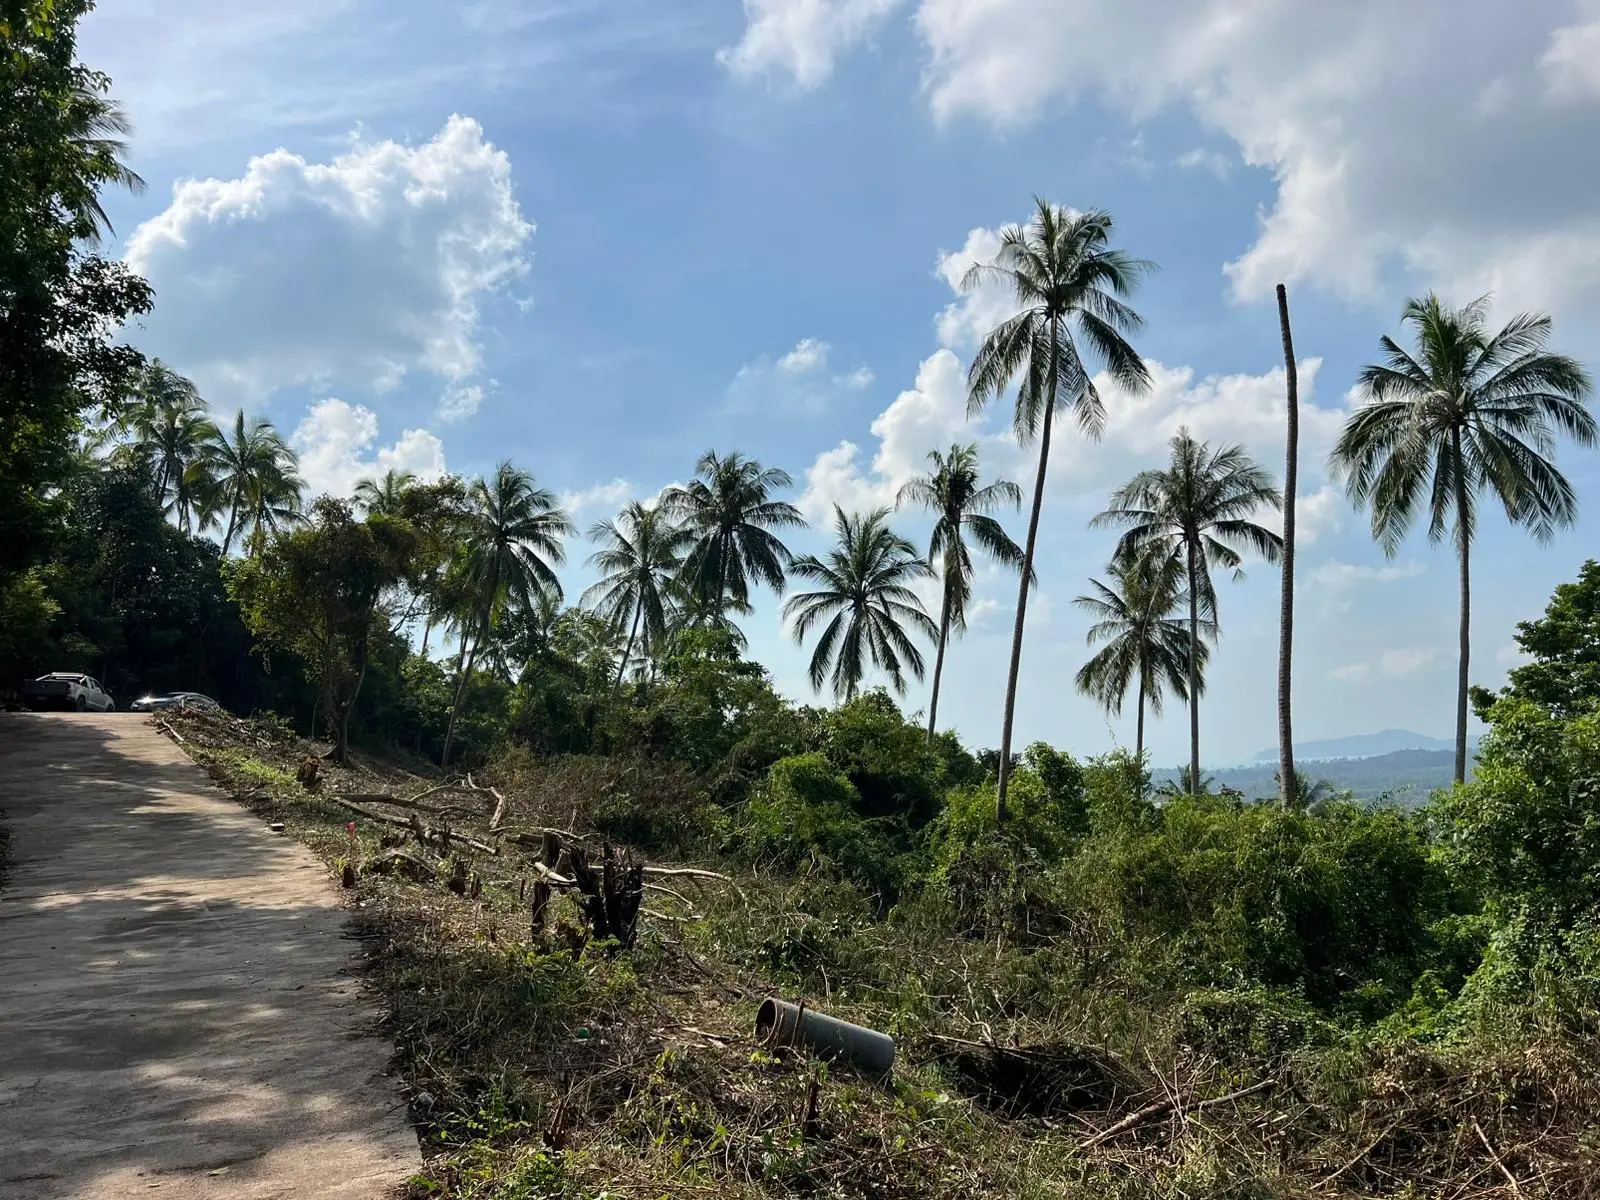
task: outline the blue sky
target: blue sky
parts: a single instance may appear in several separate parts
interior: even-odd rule
[[[125,255],[157,285],[157,309],[134,340],[195,377],[217,410],[265,413],[294,437],[313,484],[337,492],[384,465],[475,473],[510,455],[567,498],[582,526],[687,475],[704,448],[739,449],[790,471],[808,514],[883,502],[934,446],[977,439],[989,469],[1031,483],[1032,459],[1006,440],[1004,414],[966,424],[960,382],[976,336],[1006,311],[1001,296],[958,296],[950,281],[1039,195],[1116,214],[1120,243],[1162,266],[1136,297],[1158,386],[1144,402],[1115,398],[1105,440],[1057,437],[1041,535],[1041,598],[1029,613],[1018,734],[1088,753],[1132,738],[1131,712],[1111,721],[1072,690],[1086,626],[1070,602],[1103,567],[1110,539],[1085,527],[1112,485],[1160,458],[1176,425],[1248,446],[1281,473],[1282,367],[1271,285],[1289,283],[1306,398],[1296,731],[1307,740],[1398,725],[1441,736],[1452,726],[1454,560],[1418,537],[1386,561],[1320,467],[1355,377],[1408,294],[1433,286],[1457,301],[1494,289],[1499,317],[1529,306],[1555,314],[1557,346],[1595,363],[1600,270],[1600,165],[1589,151],[1600,134],[1600,7],[1592,1],[1419,0],[1398,18],[1379,0],[1330,7],[1305,0],[733,0],[430,4],[409,0],[286,0],[274,6],[177,0],[107,0],[81,31],[82,57],[109,74],[136,127],[132,159],[151,189],[110,205]],[[1224,633],[1202,718],[1206,761],[1246,759],[1273,741],[1277,571],[1257,563],[1222,595]],[[1590,518],[1541,548],[1489,520],[1477,551],[1473,678],[1493,685],[1512,661],[1511,625],[1537,612],[1594,543]],[[996,576],[980,582],[975,628],[951,652],[941,713],[972,744],[996,743],[1014,588]],[[788,694],[806,698],[805,663],[767,601],[748,624],[753,650]],[[1183,714],[1174,707],[1150,731],[1157,764],[1183,757]],[[1600,496],[1593,455],[1564,446],[1561,458],[1587,503]],[[578,543],[565,576],[574,597],[588,579]],[[927,523],[907,513],[903,529],[921,541]]]

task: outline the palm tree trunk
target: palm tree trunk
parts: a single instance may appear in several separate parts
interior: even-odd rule
[[[424,633],[419,652],[419,657],[426,659],[433,621],[431,613],[425,620]]]
[[[613,690],[613,701],[620,691],[620,687],[626,667],[637,633],[643,609],[643,599],[636,604],[634,618],[630,628],[629,638],[620,660]]]
[[[447,766],[460,706],[464,694],[468,672],[472,669],[468,648],[471,639],[469,631],[464,628],[458,654],[457,672],[458,680],[448,721],[441,757],[441,768]]]
[[[238,512],[238,506],[236,501],[230,508],[230,515],[222,550],[224,558],[228,554],[236,528]]]
[[[1276,288],[1286,371],[1287,412],[1280,620],[1280,648],[1278,670],[1278,702],[1280,802],[1285,811],[1296,806],[1297,783],[1294,768],[1291,704],[1295,544],[1295,508],[1297,481],[1298,432],[1298,399],[1297,372],[1285,285],[1279,284]]]
[[[937,708],[949,626],[949,593],[947,588],[942,602],[939,634],[936,653],[936,660],[932,683],[927,734],[927,741],[931,745],[936,733]]]
[[[1146,683],[1141,669],[1137,698],[1136,745],[1136,756],[1142,773],[1143,767],[1145,719]]]
[[[1190,727],[1190,751],[1189,794],[1196,797],[1199,793],[1200,781],[1198,691],[1198,648],[1199,642],[1196,546],[1186,538],[1186,560],[1188,585],[1189,629],[1189,656],[1187,666]]]
[[[1460,603],[1459,646],[1454,779],[1456,783],[1464,782],[1466,769],[1470,642],[1470,579],[1469,560],[1470,548],[1467,530],[1467,493],[1462,467],[1460,431],[1456,428],[1452,433],[1452,450],[1454,458],[1457,510],[1457,534],[1460,575]]]
[[[1010,753],[1015,705],[1029,585],[1033,575],[1033,563],[1047,471],[1055,396],[1055,381],[1052,370],[1051,386],[1048,391],[1042,427],[1038,469],[1021,569],[1021,580],[1015,618],[1004,711],[998,773],[996,815],[997,825],[1005,822],[1005,801],[1010,772]],[[1052,339],[1056,331],[1052,324]]]

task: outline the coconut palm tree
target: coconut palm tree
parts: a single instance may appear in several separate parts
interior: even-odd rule
[[[301,482],[296,455],[269,421],[261,417],[249,422],[241,408],[230,429],[219,430],[207,448],[203,459],[211,479],[204,504],[202,525],[228,514],[222,550],[227,555],[237,534],[270,531],[295,518],[300,510]]]
[[[768,586],[781,595],[792,554],[772,530],[804,527],[806,522],[794,505],[771,498],[774,491],[791,486],[791,477],[782,470],[766,467],[735,452],[722,456],[710,450],[696,463],[697,480],[671,488],[662,494],[661,507],[694,535],[681,570],[694,593],[718,609],[748,609],[752,582]]]
[[[1202,613],[1216,626],[1217,600],[1210,572],[1212,567],[1225,567],[1242,579],[1240,549],[1250,550],[1270,562],[1277,562],[1282,543],[1279,535],[1250,520],[1261,507],[1279,509],[1283,500],[1267,472],[1238,444],[1215,451],[1182,428],[1170,441],[1171,457],[1168,468],[1142,471],[1111,496],[1108,509],[1093,519],[1092,527],[1117,526],[1124,529],[1115,555],[1132,560],[1147,554],[1181,557],[1186,577],[1190,654],[1187,662],[1190,721],[1189,781],[1200,780],[1198,702],[1200,691]]]
[[[133,402],[115,423],[115,430],[131,439],[113,452],[114,456],[136,461],[148,467],[157,499],[166,515],[172,516],[187,532],[206,485],[208,448],[216,442],[220,434],[194,384],[156,358],[141,373],[134,387]]]
[[[667,583],[663,593],[667,607],[667,634],[664,656],[671,656],[682,635],[693,630],[714,630],[726,635],[733,651],[742,656],[748,648],[748,639],[733,616],[746,616],[753,612],[753,606],[728,601],[720,604],[713,599],[704,598],[694,591],[691,580],[686,579],[681,571]]]
[[[1358,383],[1366,402],[1352,414],[1330,458],[1357,507],[1370,506],[1373,537],[1393,557],[1420,510],[1427,510],[1429,539],[1436,542],[1451,532],[1459,560],[1460,612],[1456,719],[1455,780],[1463,781],[1466,767],[1470,620],[1470,549],[1477,525],[1478,498],[1486,489],[1498,499],[1509,520],[1542,541],[1575,520],[1578,505],[1573,488],[1552,462],[1558,433],[1587,446],[1595,445],[1598,428],[1585,406],[1594,389],[1589,375],[1575,359],[1546,351],[1552,321],[1544,314],[1520,314],[1494,334],[1488,330],[1488,296],[1451,310],[1432,293],[1406,302],[1400,319],[1415,328],[1416,352],[1410,354],[1389,336],[1382,337],[1383,362],[1362,369]]]
[[[507,461],[500,462],[492,476],[475,481],[468,492],[472,510],[454,571],[463,603],[455,618],[458,634],[457,682],[440,763],[447,766],[461,702],[476,656],[510,607],[533,608],[542,594],[560,599],[563,590],[553,568],[565,562],[564,539],[575,532],[575,527],[550,490],[537,486],[531,474]]]
[[[353,493],[353,500],[364,509],[368,515],[399,516],[403,510],[406,493],[417,484],[417,476],[412,472],[390,468],[378,479],[364,478],[356,483]]]
[[[1036,213],[1029,225],[1006,228],[996,260],[974,265],[963,280],[965,289],[993,280],[1011,289],[1021,311],[995,328],[983,341],[968,371],[969,414],[976,415],[1020,376],[1013,413],[1013,426],[1020,444],[1039,441],[1039,460],[1024,551],[1003,715],[997,791],[997,820],[1003,821],[1011,760],[1011,740],[1026,611],[1055,413],[1070,407],[1083,433],[1096,439],[1104,425],[1104,406],[1091,374],[1091,363],[1102,363],[1113,380],[1126,391],[1139,395],[1149,388],[1149,371],[1125,337],[1143,326],[1141,317],[1122,301],[1153,266],[1109,246],[1114,222],[1106,212],[1077,213],[1036,198]]]
[[[659,506],[647,506],[636,501],[626,506],[615,521],[600,521],[589,530],[588,538],[603,545],[587,560],[606,574],[582,594],[581,603],[594,608],[598,615],[618,628],[629,624],[628,640],[620,657],[613,693],[620,688],[623,675],[642,628],[646,654],[661,647],[668,635],[669,589],[693,535],[675,523]]]
[[[1073,603],[1097,619],[1086,635],[1090,646],[1103,646],[1076,674],[1078,689],[1100,702],[1107,712],[1120,715],[1129,687],[1137,688],[1136,756],[1143,762],[1146,708],[1156,716],[1162,715],[1164,694],[1168,691],[1187,704],[1189,693],[1191,644],[1187,627],[1178,614],[1187,608],[1185,561],[1181,555],[1153,553],[1131,560],[1116,558],[1108,565],[1109,584],[1091,578],[1092,594],[1077,596]],[[1203,695],[1208,648],[1203,641],[1193,643],[1199,657],[1193,673],[1197,695]],[[1201,633],[1214,633],[1214,624],[1203,620]]]
[[[992,516],[986,515],[1004,503],[1020,508],[1023,493],[1016,483],[1004,479],[980,487],[976,444],[953,445],[947,454],[931,450],[927,457],[935,466],[931,472],[908,481],[898,492],[896,506],[916,502],[937,515],[928,550],[928,562],[940,561],[942,590],[936,653],[929,708],[928,738],[931,743],[936,731],[937,708],[948,636],[966,629],[966,607],[972,593],[973,566],[967,535],[994,560],[1015,570],[1021,567],[1022,551]]]
[[[795,576],[821,584],[819,590],[796,594],[783,607],[784,618],[794,618],[793,634],[800,645],[817,622],[831,617],[817,641],[809,667],[811,686],[820,691],[832,665],[831,680],[835,696],[853,700],[869,661],[887,673],[897,692],[904,694],[906,669],[920,680],[924,673],[924,657],[907,634],[907,627],[936,640],[939,632],[909,584],[933,575],[932,569],[917,555],[914,545],[888,527],[889,510],[883,507],[866,514],[847,515],[836,504],[834,527],[839,541],[823,560],[809,554],[794,560],[791,569]]]

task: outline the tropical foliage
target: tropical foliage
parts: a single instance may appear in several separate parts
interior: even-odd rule
[[[1108,569],[1111,584],[1090,579],[1091,594],[1077,597],[1073,602],[1096,620],[1086,634],[1090,646],[1102,646],[1075,676],[1079,689],[1099,701],[1110,713],[1120,714],[1129,688],[1137,689],[1135,758],[1144,762],[1145,710],[1160,716],[1166,691],[1187,704],[1191,680],[1203,696],[1205,668],[1209,652],[1204,640],[1192,640],[1186,624],[1174,614],[1189,607],[1184,557],[1157,551],[1113,560]],[[1203,636],[1215,637],[1215,624],[1208,615],[1200,630]],[[1198,657],[1191,670],[1191,654]]]
[[[1577,501],[1571,485],[1552,462],[1557,434],[1592,447],[1600,433],[1585,406],[1594,389],[1589,375],[1575,359],[1546,351],[1552,322],[1543,314],[1519,314],[1498,331],[1489,332],[1487,296],[1453,310],[1432,293],[1405,303],[1401,322],[1414,328],[1417,348],[1409,352],[1386,334],[1381,340],[1384,361],[1362,368],[1359,385],[1366,401],[1351,417],[1331,456],[1332,465],[1344,474],[1352,501],[1371,510],[1372,535],[1392,557],[1419,514],[1426,512],[1431,542],[1450,534],[1458,556],[1460,600],[1455,769],[1457,782],[1465,778],[1470,654],[1470,552],[1477,528],[1479,499],[1485,490],[1498,500],[1509,521],[1543,541],[1576,519]]]
[[[917,554],[913,544],[889,528],[887,508],[853,516],[836,507],[834,525],[837,543],[824,559],[809,554],[793,561],[791,574],[820,587],[794,595],[784,604],[784,616],[792,621],[794,636],[800,644],[822,622],[807,672],[812,686],[820,690],[827,681],[837,697],[854,699],[869,663],[886,673],[898,693],[905,691],[907,671],[920,680],[925,670],[923,655],[910,636],[910,630],[937,639],[937,630],[910,584],[932,576],[932,570]]]
[[[1002,722],[996,805],[1003,821],[1011,759],[1011,743],[1026,610],[1056,410],[1070,408],[1083,434],[1096,439],[1104,425],[1105,409],[1091,370],[1098,361],[1118,386],[1135,395],[1149,387],[1149,372],[1126,338],[1141,328],[1143,319],[1123,301],[1152,266],[1110,246],[1113,218],[1103,211],[1077,213],[1037,198],[1035,218],[1027,227],[1013,226],[1002,231],[1000,250],[993,262],[974,264],[962,283],[968,288],[996,282],[1013,293],[1020,311],[989,333],[974,357],[968,374],[969,414],[977,414],[1020,376],[1011,423],[1020,445],[1039,440],[1039,459],[1023,556]]]
[[[1111,495],[1108,509],[1094,519],[1093,525],[1123,528],[1115,557],[1133,562],[1149,555],[1159,562],[1181,562],[1185,577],[1189,642],[1186,666],[1191,741],[1188,779],[1191,793],[1197,793],[1200,770],[1199,707],[1203,625],[1217,630],[1217,597],[1211,574],[1213,568],[1228,569],[1239,579],[1245,550],[1274,563],[1282,546],[1279,536],[1251,519],[1262,508],[1277,509],[1282,499],[1266,471],[1237,444],[1215,450],[1182,428],[1170,443],[1170,462],[1167,468],[1144,470]]]
[[[955,445],[944,455],[935,449],[927,454],[935,469],[900,486],[896,507],[916,503],[936,516],[929,543],[928,561],[939,563],[941,590],[934,674],[929,697],[928,736],[931,741],[937,728],[937,709],[947,642],[952,633],[959,635],[966,630],[967,603],[971,600],[974,570],[969,538],[996,563],[1020,570],[1023,552],[990,513],[1002,505],[1021,506],[1022,490],[1006,479],[981,485],[975,444]]]

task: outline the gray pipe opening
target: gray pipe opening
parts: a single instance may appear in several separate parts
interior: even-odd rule
[[[755,1021],[755,1035],[758,1041],[781,1045],[806,1047],[822,1058],[849,1062],[869,1072],[885,1074],[892,1068],[896,1046],[888,1035],[774,997],[767,997],[761,1005]]]

